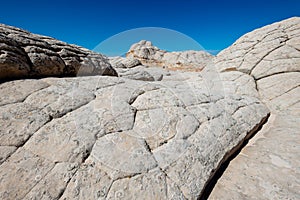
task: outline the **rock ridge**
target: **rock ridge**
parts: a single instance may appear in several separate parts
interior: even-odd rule
[[[98,53],[93,52],[87,49],[74,45],[70,45],[50,37],[34,34],[21,29],[1,24],[0,25],[0,80],[10,80],[14,79],[31,78],[54,76],[60,77],[67,76],[98,75],[104,75],[117,76],[116,72],[110,65],[106,57]]]

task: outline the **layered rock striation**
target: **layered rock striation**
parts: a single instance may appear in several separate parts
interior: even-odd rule
[[[0,23],[0,80],[10,79],[33,78],[39,77],[60,76],[58,77],[69,76],[96,75],[107,75],[116,76],[117,74],[115,70],[110,65],[106,57],[102,55],[81,47],[75,45],[71,45],[57,40],[50,37],[34,34],[31,33],[18,28],[12,27]]]

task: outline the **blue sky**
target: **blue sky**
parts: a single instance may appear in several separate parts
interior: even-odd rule
[[[25,1],[15,0],[1,1],[0,14],[0,23],[7,24],[23,28],[32,32],[50,36],[62,40],[66,42],[80,45],[93,50],[101,42],[114,35],[127,30],[144,27],[160,27],[177,31],[190,37],[196,41],[208,50],[220,50],[226,48],[242,35],[256,28],[284,19],[294,16],[300,16],[300,0],[264,0],[227,1],[215,0],[191,0],[179,1],[171,0],[133,1],[127,0],[87,1],[89,0],[82,1],[74,0],[70,1],[44,0],[31,0]],[[167,46],[164,47],[168,50],[188,49],[190,47],[183,42],[181,45],[176,39]],[[162,47],[156,41],[155,45]]]

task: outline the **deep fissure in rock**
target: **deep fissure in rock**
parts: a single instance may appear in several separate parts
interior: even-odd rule
[[[211,176],[206,183],[203,189],[198,198],[198,200],[204,200],[208,199],[208,198],[219,179],[223,174],[229,165],[231,161],[235,158],[248,143],[250,139],[254,137],[262,128],[267,123],[270,116],[270,112],[267,116],[262,119],[260,123],[255,126],[240,143],[224,156],[222,160],[216,170],[212,171],[212,175]]]

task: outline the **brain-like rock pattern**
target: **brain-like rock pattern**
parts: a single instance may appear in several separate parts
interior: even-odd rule
[[[16,65],[22,70],[30,60],[29,70],[34,66],[40,70],[45,70],[45,76],[51,76],[48,67],[43,67],[43,62],[49,62],[49,67],[59,71],[65,64],[83,66],[83,75],[93,72],[95,66],[88,62],[97,63],[106,62],[109,67],[113,66],[121,77],[98,76],[65,78],[44,78],[36,80],[17,80],[6,82],[0,84],[0,139],[0,199],[206,199],[218,174],[226,163],[245,145],[249,138],[254,137],[229,166],[211,194],[210,199],[281,199],[297,199],[299,172],[298,166],[299,148],[299,67],[297,60],[299,56],[299,18],[292,18],[257,30],[242,37],[234,45],[223,51],[215,58],[203,52],[192,54],[165,52],[144,41],[133,45],[126,58],[110,58],[108,62],[98,58],[99,54],[92,54],[78,63],[76,57],[85,58],[82,48],[57,42],[56,40],[42,36],[31,45],[32,39],[22,39],[23,43],[15,39],[30,33],[11,27],[0,35],[6,37],[0,49],[5,54],[2,66],[13,71],[5,71],[14,75]],[[17,36],[10,40],[8,35],[15,31]],[[184,56],[181,67],[177,66],[181,56]],[[72,52],[75,47],[79,52]],[[46,44],[52,47],[43,48]],[[16,54],[20,58],[14,60]]]
[[[299,55],[300,43],[299,35],[300,23],[300,19],[296,17],[284,21],[275,23],[253,31],[243,36],[234,43],[233,45],[219,53],[216,60],[220,70],[223,71],[231,71],[235,70],[243,72],[252,76],[257,80],[274,74],[290,72],[300,72],[300,59]]]
[[[201,193],[206,183],[227,155],[244,140],[247,135],[252,134],[267,118],[268,110],[257,98],[233,93],[225,96],[222,87],[208,88],[211,79],[207,80],[205,72],[201,74],[181,74],[182,79],[157,82],[149,82],[118,78],[98,77],[58,79],[54,78],[27,81],[22,80],[3,83],[0,90],[8,95],[1,100],[0,133],[2,158],[0,168],[0,199],[23,199],[44,198],[53,199],[61,197],[63,199],[94,199],[101,198],[114,199],[121,197],[128,199],[168,199],[174,197],[196,199]],[[20,92],[18,96],[12,95]],[[26,85],[26,90],[21,89]]]
[[[35,77],[60,76],[70,76],[93,75],[106,75],[117,76],[116,72],[110,65],[106,57],[102,55],[75,45],[70,45],[52,38],[35,34],[13,27],[2,24],[0,24],[0,80],[9,79],[15,79]]]
[[[271,112],[271,115],[267,124],[250,142],[232,162],[216,185],[209,199],[300,199],[300,188],[299,183],[300,175],[299,166],[300,148],[299,144],[300,138],[300,101],[300,18],[295,17],[280,22],[269,25],[251,32],[242,37],[231,46],[219,54],[216,59],[218,68],[226,73],[236,73],[240,72],[251,75],[255,81],[256,86],[260,99],[267,105]]]

